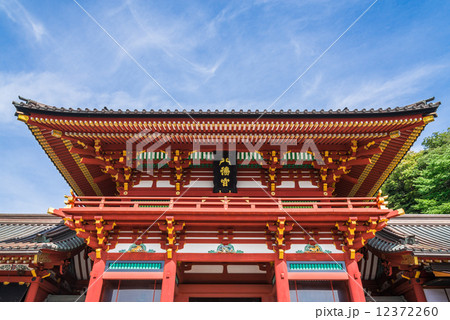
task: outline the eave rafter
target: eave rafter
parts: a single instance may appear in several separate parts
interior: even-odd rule
[[[336,183],[342,179],[353,184],[357,183],[358,179],[350,176],[349,174],[353,166],[365,166],[371,163],[371,158],[375,155],[380,154],[385,150],[382,146],[382,142],[399,136],[401,132],[395,131],[384,137],[367,142],[359,146],[358,140],[352,140],[349,150],[345,152],[322,150],[321,153],[321,157],[317,157],[313,162],[313,166],[320,171],[320,186],[325,196],[331,195],[335,191]]]
[[[119,194],[127,195],[128,191],[134,184],[138,182],[140,176],[139,171],[134,170],[126,165],[126,150],[118,151],[103,151],[101,140],[96,139],[93,145],[90,145],[82,141],[76,140],[77,147],[70,148],[69,152],[80,156],[80,164],[99,167],[104,174],[96,177],[92,180],[96,183],[109,179],[116,183],[116,188]]]
[[[122,194],[127,194],[129,189],[141,179],[132,165],[131,172],[123,167],[120,158],[130,157],[136,159],[135,150],[128,154],[124,153],[126,142],[142,132],[158,135],[166,140],[156,151],[165,150],[168,146],[181,151],[191,149],[193,141],[203,140],[215,144],[235,142],[237,151],[245,151],[245,143],[264,142],[260,151],[268,155],[263,158],[268,163],[266,183],[273,193],[281,182],[278,176],[279,170],[275,157],[280,161],[281,155],[271,156],[273,149],[272,143],[278,144],[290,140],[297,142],[297,146],[289,147],[288,151],[299,152],[302,144],[309,139],[313,139],[322,157],[333,159],[316,167],[321,173],[320,188],[324,195],[336,194],[340,196],[373,195],[404,155],[425,125],[434,119],[438,103],[432,103],[428,100],[400,108],[381,110],[301,112],[293,112],[269,114],[257,122],[249,121],[250,112],[196,113],[196,122],[182,114],[155,112],[128,112],[100,111],[61,109],[44,105],[31,100],[23,99],[22,103],[15,103],[18,119],[39,130],[44,134],[63,141],[80,170],[66,170],[65,154],[60,161],[52,159],[71,186],[79,194],[111,194],[115,190]],[[189,178],[189,168],[181,170],[178,164],[173,175],[174,192],[179,194]],[[60,147],[57,140],[50,139],[48,155]],[[392,136],[398,131],[401,143],[394,144]],[[95,146],[100,140],[101,154],[95,154]],[[357,141],[356,154],[351,150],[353,141]],[[368,189],[366,180],[369,176],[372,189]],[[376,160],[387,157],[391,160],[380,162]],[[390,154],[395,153],[393,157],[385,156],[386,152]]]

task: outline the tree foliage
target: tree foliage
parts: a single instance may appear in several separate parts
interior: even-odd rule
[[[384,194],[388,194],[390,207],[395,209],[402,208],[408,213],[441,214],[445,213],[450,214],[450,127],[446,132],[438,133],[434,133],[423,141],[424,150],[417,152],[409,152],[386,181],[382,188]]]

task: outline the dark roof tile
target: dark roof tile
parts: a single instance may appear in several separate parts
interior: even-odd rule
[[[314,109],[310,110],[290,109],[286,111],[280,110],[270,110],[261,112],[258,110],[253,111],[249,110],[245,111],[241,109],[237,113],[234,109],[228,110],[217,110],[212,111],[209,109],[196,111],[192,110],[189,112],[185,110],[180,111],[176,109],[174,110],[139,110],[113,110],[106,107],[100,110],[96,109],[66,108],[61,108],[50,106],[28,99],[23,98],[19,96],[20,102],[13,102],[14,106],[16,107],[17,111],[26,113],[32,111],[38,113],[54,113],[62,115],[73,114],[89,116],[101,116],[105,117],[122,116],[132,117],[141,115],[158,116],[162,115],[170,117],[179,116],[186,117],[190,116],[205,117],[224,117],[238,114],[242,116],[259,116],[263,114],[268,117],[284,117],[292,115],[333,117],[338,116],[363,116],[378,115],[382,114],[387,115],[396,114],[415,113],[419,112],[425,114],[435,112],[441,102],[431,103],[434,98],[417,102],[406,106],[384,109],[380,108],[375,110],[374,108],[367,110],[365,108],[361,110],[355,109],[351,110],[348,108],[333,110],[331,109],[327,110],[323,109],[319,110]]]
[[[0,214],[0,253],[7,254],[13,251],[26,251],[29,253],[37,253],[42,249],[48,249],[58,251],[68,251],[76,249],[84,245],[84,240],[76,236],[76,233],[65,226],[60,218],[47,215],[37,214],[22,215],[20,214]]]
[[[409,251],[417,255],[434,255],[438,254],[443,255],[450,256],[450,215],[405,215],[390,220],[387,227],[377,232],[375,238],[368,240],[368,246],[374,249],[384,252],[394,252]]]

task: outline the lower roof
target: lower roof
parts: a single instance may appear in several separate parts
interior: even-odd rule
[[[433,215],[419,214],[409,214],[397,217],[390,220],[387,227],[376,233],[376,236],[368,241],[368,246],[376,250],[387,253],[403,252],[408,251],[417,256],[450,256],[450,214]]]
[[[0,214],[0,254],[17,254],[30,255],[39,253],[43,249],[55,251],[61,251],[65,252],[77,249],[84,245],[84,240],[76,236],[76,233],[65,226],[62,219],[45,214]]]

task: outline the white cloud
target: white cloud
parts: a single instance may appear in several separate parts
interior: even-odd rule
[[[17,24],[21,25],[23,29],[34,37],[36,41],[41,41],[44,37],[48,36],[47,32],[43,24],[39,20],[32,16],[18,0],[2,0],[0,3],[0,10],[4,11],[10,20]]]
[[[206,81],[213,76],[226,57],[226,52],[210,57],[206,60],[202,58],[200,63],[188,58],[191,55],[209,40],[216,34],[211,31],[211,23],[205,25],[200,23],[200,20],[195,17],[189,16],[189,19],[181,18],[179,16],[163,15],[148,10],[136,5],[136,3],[128,3],[129,12],[139,28],[140,32],[136,32],[135,24],[131,24],[128,32],[127,46],[132,53],[148,52],[150,47],[159,49],[167,55],[170,59],[170,63],[175,64],[180,67],[179,72],[186,72],[193,73],[201,77],[200,81]],[[198,15],[202,16],[206,14],[201,12],[197,12]],[[239,13],[233,13],[231,18],[233,18]],[[214,17],[212,24],[218,23]]]
[[[436,78],[442,77],[448,70],[450,65],[443,63],[431,63],[426,65],[414,66],[407,70],[394,71],[390,74],[374,71],[369,74],[360,73],[357,66],[348,71],[341,67],[329,68],[325,65],[317,65],[317,69],[306,75],[274,106],[275,110],[291,105],[301,108],[316,109],[341,109],[345,107],[352,109],[375,108],[383,108],[401,106],[434,96],[435,91],[427,95]]]
[[[0,73],[0,122],[6,122],[14,120],[14,109],[10,102],[17,99],[18,95],[45,103],[46,102],[53,105],[66,106],[71,106],[76,105],[89,99],[90,94],[78,87],[65,81],[55,74],[47,72],[41,73],[22,73],[16,74]]]
[[[99,108],[106,106],[109,108],[139,108],[150,107],[154,105],[173,105],[169,98],[158,92],[159,88],[155,88],[153,84],[144,87],[138,94],[134,96],[125,91],[97,92],[86,85],[82,85],[71,81],[59,74],[48,72],[41,73],[22,73],[16,74],[0,73],[0,123],[2,123],[14,121],[14,108],[11,103],[13,100],[17,101],[17,95],[50,105],[61,107]]]
[[[375,80],[363,82],[358,85],[350,85],[346,83],[345,87],[347,90],[339,94],[336,92],[332,93],[335,97],[333,104],[335,106],[354,107],[359,108],[375,106],[387,106],[404,101],[405,96],[411,97],[417,92],[422,92],[424,88],[428,87],[429,80],[436,74],[448,68],[446,65],[426,65],[419,66],[388,79],[379,77]],[[425,99],[430,97],[421,97]]]

